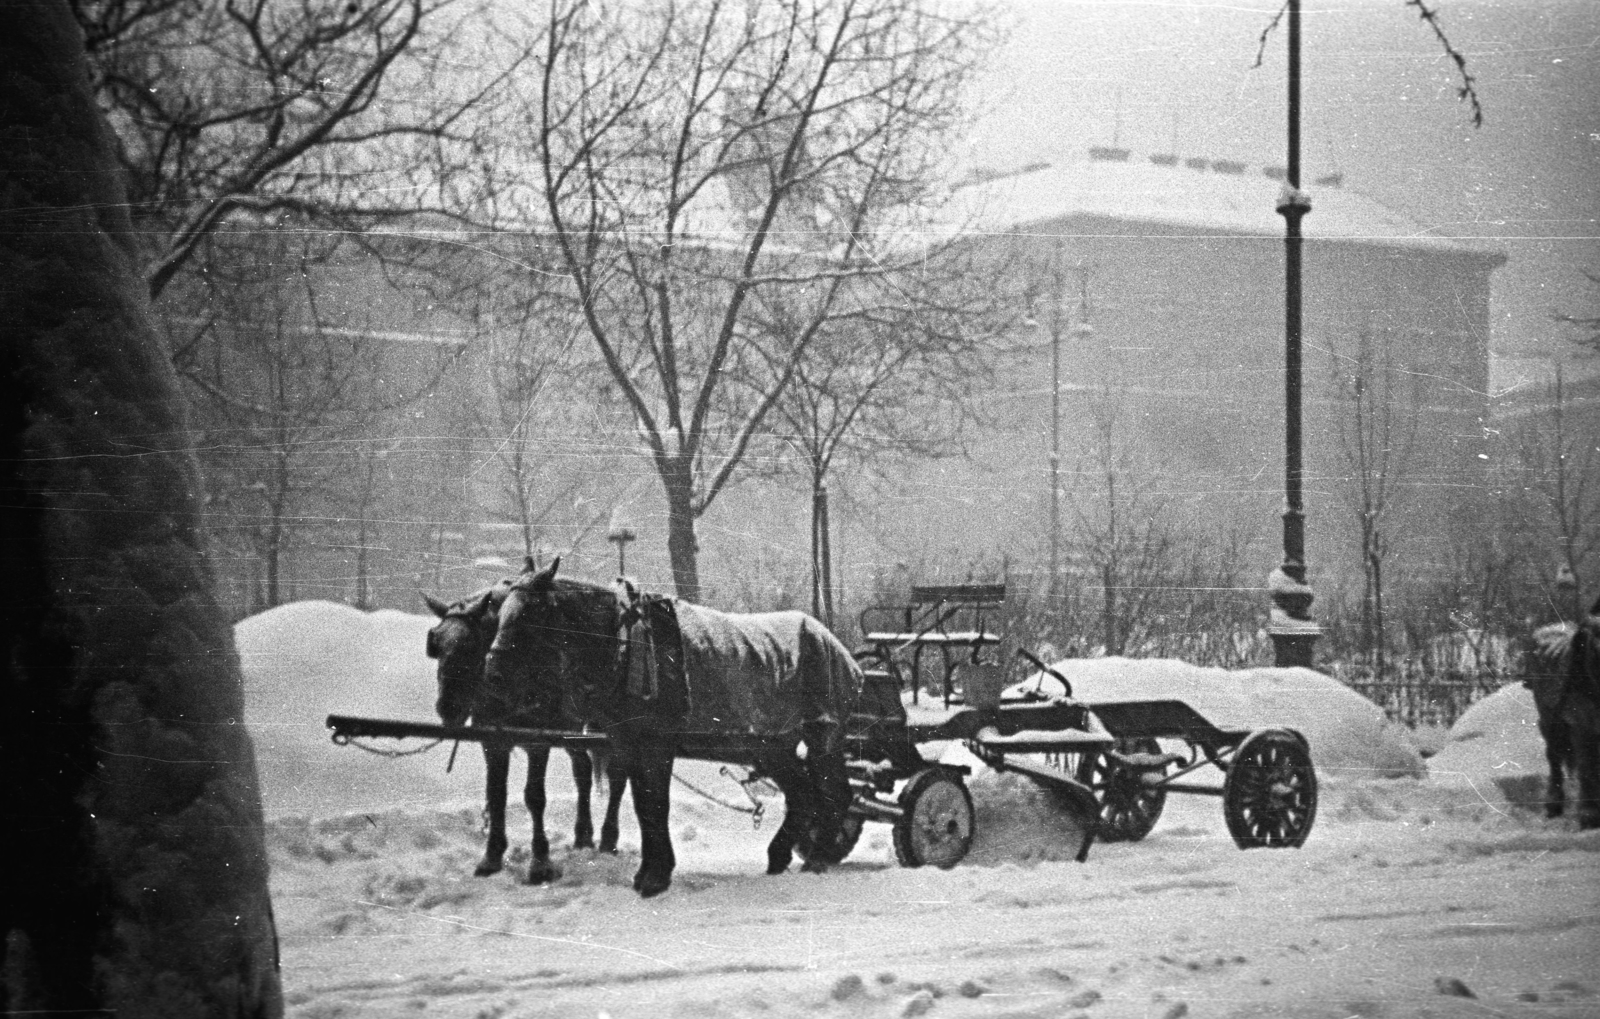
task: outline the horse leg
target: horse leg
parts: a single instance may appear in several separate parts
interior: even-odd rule
[[[842,861],[845,854],[842,850],[844,821],[853,798],[843,750],[837,732],[816,723],[807,727],[806,738],[808,752],[805,768],[810,804],[809,828],[807,836],[811,846],[805,870],[820,871]]]
[[[1569,730],[1572,746],[1577,790],[1576,807],[1580,829],[1600,828],[1600,732],[1573,725]]]
[[[474,875],[481,877],[492,875],[503,868],[503,858],[507,845],[505,818],[510,749],[505,747],[492,747],[485,745],[483,749],[486,768],[486,804],[489,826],[485,855],[475,868]]]
[[[1573,754],[1572,729],[1566,722],[1554,719],[1548,721],[1540,720],[1539,728],[1544,741],[1549,775],[1545,806],[1547,818],[1555,818],[1562,816],[1565,802],[1564,772]]]
[[[673,761],[672,753],[653,749],[633,748],[629,756],[628,779],[633,788],[634,806],[641,833],[641,865],[634,878],[633,886],[645,899],[664,892],[670,885],[675,862],[669,827],[670,789]]]
[[[789,755],[781,755],[762,761],[760,770],[778,786],[784,798],[784,817],[767,848],[767,875],[783,874],[792,862],[795,847],[809,826],[812,813],[808,785],[803,767],[797,759]]]
[[[550,748],[546,746],[531,746],[525,748],[528,758],[528,772],[524,799],[532,820],[532,856],[525,882],[530,885],[546,883],[559,879],[561,872],[549,859],[549,844],[544,825],[544,812],[546,804],[545,784]]]
[[[574,849],[594,849],[593,827],[591,811],[591,794],[595,772],[589,753],[579,750],[568,750],[577,794],[577,816],[574,835]]]
[[[596,751],[592,753],[595,771],[606,775],[607,787],[607,806],[601,829],[601,834],[598,852],[616,854],[619,840],[619,819],[621,803],[627,787],[628,772],[616,755]]]

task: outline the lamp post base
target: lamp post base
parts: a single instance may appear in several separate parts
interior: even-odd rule
[[[1268,633],[1273,642],[1276,667],[1283,668],[1295,667],[1313,668],[1315,642],[1321,634],[1320,629],[1311,624],[1310,631],[1298,628],[1292,631],[1279,630],[1269,627]]]
[[[1310,616],[1310,607],[1314,599],[1313,589],[1306,583],[1304,565],[1292,557],[1269,574],[1268,587],[1273,604],[1266,630],[1274,645],[1276,666],[1313,668],[1314,643],[1321,634],[1321,629]]]

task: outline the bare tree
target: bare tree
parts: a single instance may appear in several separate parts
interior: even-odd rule
[[[835,622],[828,478],[836,463],[847,462],[861,466],[962,453],[962,428],[973,419],[973,392],[990,374],[983,342],[995,318],[994,301],[962,283],[981,279],[966,259],[952,260],[935,273],[906,281],[918,290],[901,291],[905,304],[832,321],[807,348],[775,409],[782,441],[800,455],[811,487],[811,611],[830,626]],[[802,324],[778,301],[762,301],[762,330],[788,334],[778,349],[792,349]]]
[[[438,186],[403,169],[418,162],[396,154],[412,146],[454,140],[459,122],[505,69],[493,69],[477,81],[465,62],[451,60],[450,41],[464,29],[446,16],[453,0],[312,0],[288,5],[259,0],[71,0],[85,40],[96,98],[116,137],[115,153],[129,181],[130,207],[152,298],[161,296],[178,273],[193,263],[207,237],[246,216],[285,211],[347,231],[438,203]],[[382,102],[387,91],[402,89],[413,102]]]
[[[1097,440],[1077,474],[1089,484],[1075,484],[1069,496],[1076,524],[1073,542],[1079,562],[1093,572],[1101,587],[1100,630],[1106,655],[1121,655],[1137,644],[1168,581],[1182,544],[1165,497],[1150,493],[1143,481],[1151,472],[1139,469],[1119,426],[1120,399],[1106,386],[1093,408]]]
[[[1338,418],[1339,436],[1347,470],[1345,494],[1357,521],[1363,577],[1362,622],[1364,648],[1379,676],[1384,673],[1386,652],[1384,566],[1392,551],[1385,523],[1395,507],[1397,492],[1415,445],[1419,419],[1419,390],[1414,375],[1404,373],[1396,363],[1388,332],[1379,337],[1372,328],[1363,326],[1358,332],[1354,353],[1331,351],[1335,389],[1344,403]]]
[[[502,137],[531,140],[531,151],[491,152],[489,165],[519,168],[515,176],[485,178],[481,204],[501,222],[534,229],[547,239],[551,261],[567,279],[599,356],[637,424],[640,439],[664,488],[668,512],[668,551],[678,595],[695,598],[700,588],[695,524],[734,477],[809,348],[830,321],[872,302],[867,291],[927,256],[907,243],[944,160],[939,141],[957,124],[962,91],[990,34],[979,20],[944,14],[915,0],[815,0],[779,5],[611,5],[556,0],[535,32],[533,68],[522,97],[526,124]],[[773,291],[785,293],[797,327],[775,336],[756,328],[751,305]],[[531,185],[520,173],[523,155],[533,165]]]
[[[1570,579],[1569,604],[1559,606],[1566,618],[1580,618],[1582,592],[1588,589],[1590,566],[1600,544],[1600,465],[1600,442],[1595,435],[1575,426],[1559,365],[1547,402],[1526,420],[1518,435],[1525,490],[1535,498],[1545,533],[1556,540],[1558,564]]]
[[[1583,334],[1576,338],[1576,342],[1588,348],[1596,353],[1600,353],[1600,315],[1575,315],[1558,313],[1552,317],[1557,321],[1576,328]],[[1600,286],[1600,275],[1584,270],[1583,275],[1593,284]]]
[[[571,536],[561,545],[573,550],[608,517],[609,502],[595,499],[594,472],[576,469],[574,453],[555,449],[557,444],[571,445],[571,436],[585,427],[575,419],[574,382],[582,387],[585,366],[576,356],[575,346],[583,340],[581,323],[539,307],[524,307],[504,326],[492,315],[486,328],[491,397],[482,416],[501,483],[487,515],[506,517],[518,528],[524,556],[536,556],[545,545],[547,527],[559,521],[572,525]]]
[[[374,494],[368,486],[349,484],[352,469],[359,478],[371,451],[370,435],[387,416],[429,391],[447,362],[442,357],[411,378],[387,361],[386,346],[360,315],[320,302],[318,286],[339,246],[304,230],[261,230],[250,240],[247,260],[210,259],[211,315],[197,332],[213,354],[195,360],[206,365],[217,381],[198,369],[185,374],[196,394],[214,526],[219,536],[260,566],[259,600],[251,609],[275,606],[285,600],[284,567],[291,552],[308,534],[356,512],[359,544],[365,545]]]

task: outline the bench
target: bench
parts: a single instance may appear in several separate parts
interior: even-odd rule
[[[899,672],[898,662],[908,667],[914,703],[923,687],[922,654],[929,648],[937,648],[942,662],[942,692],[946,705],[963,700],[955,678],[962,665],[983,665],[983,649],[1000,645],[1003,636],[993,626],[993,618],[1006,602],[1006,584],[913,585],[907,605],[870,606],[859,615],[860,629],[871,653],[885,669]]]

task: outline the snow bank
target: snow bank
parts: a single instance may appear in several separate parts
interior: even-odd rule
[[[1502,802],[1517,806],[1538,807],[1542,802],[1547,774],[1543,741],[1537,726],[1537,714],[1531,692],[1519,683],[1511,684],[1472,705],[1455,723],[1443,748],[1429,760],[1430,775],[1441,785],[1469,788],[1494,804]]]
[[[1424,777],[1428,769],[1405,727],[1389,720],[1379,707],[1329,676],[1307,669],[1265,668],[1233,671],[1166,659],[1066,659],[1052,665],[1072,683],[1074,696],[1088,703],[1136,700],[1174,699],[1184,701],[1221,729],[1249,729],[1272,726],[1294,728],[1307,737],[1318,772],[1324,777]],[[1060,689],[1050,677],[1035,677],[1021,685]]]
[[[332,601],[304,601],[287,604],[241,621],[234,627],[244,678],[246,718],[256,745],[264,805],[269,813],[306,812],[321,815],[409,804],[433,803],[472,794],[481,781],[481,755],[476,748],[463,747],[451,776],[444,774],[445,747],[414,757],[388,759],[331,743],[324,718],[331,713],[423,721],[436,721],[434,665],[424,652],[425,635],[433,618],[387,610],[369,613]],[[425,745],[415,740],[371,742],[386,749],[412,749]]]

